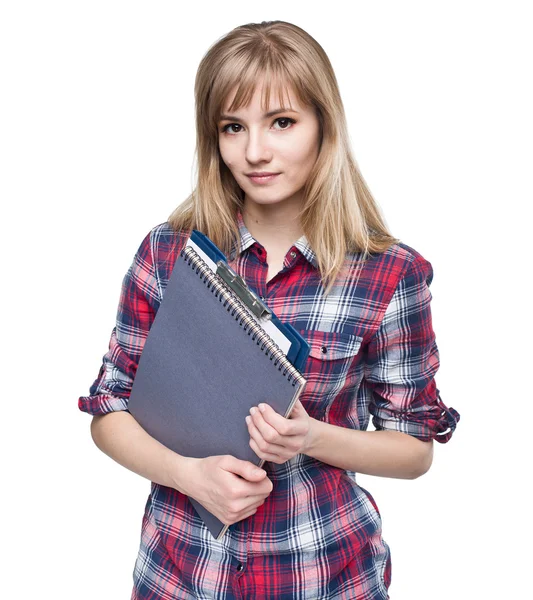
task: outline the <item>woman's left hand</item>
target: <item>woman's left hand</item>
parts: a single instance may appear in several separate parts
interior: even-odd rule
[[[295,404],[289,418],[285,418],[264,402],[250,409],[251,416],[247,416],[246,420],[250,437],[250,445],[259,458],[278,464],[282,464],[298,454],[306,452],[309,441],[311,426],[311,419],[298,399]]]

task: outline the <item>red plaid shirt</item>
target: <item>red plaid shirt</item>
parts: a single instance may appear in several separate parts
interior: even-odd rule
[[[390,579],[390,552],[381,535],[381,517],[372,496],[356,483],[356,474],[321,462],[305,455],[298,455],[284,464],[264,463],[274,489],[256,514],[231,526],[221,541],[214,540],[184,494],[152,482],[142,524],[140,549],[133,573],[134,585],[132,600],[139,599],[319,599],[372,600],[388,598]],[[314,253],[304,236],[287,252],[282,271],[267,283],[267,251],[252,237],[238,214],[241,242],[228,258],[230,265],[284,322],[291,323],[309,342],[311,351],[303,373],[308,382],[300,401],[312,417],[343,427],[366,430],[371,416],[375,428],[399,431],[424,440],[448,441],[459,419],[459,413],[443,404],[433,378],[440,363],[430,313],[432,266],[412,248],[400,243],[371,258],[365,265],[355,286],[358,254],[348,255],[331,294],[324,298]],[[154,227],[141,244],[124,279],[116,323],[100,371],[87,396],[79,397],[79,409],[94,415],[128,409],[128,399],[143,345],[163,296],[174,262],[188,238],[187,232],[174,233],[167,222]]]

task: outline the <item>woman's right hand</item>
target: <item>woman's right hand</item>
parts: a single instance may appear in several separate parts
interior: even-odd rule
[[[180,477],[180,485],[178,489],[199,502],[210,512],[226,525],[230,525],[253,515],[264,502],[273,489],[273,485],[264,470],[247,461],[240,460],[230,455],[221,455],[198,459],[190,458],[187,471],[186,477]]]

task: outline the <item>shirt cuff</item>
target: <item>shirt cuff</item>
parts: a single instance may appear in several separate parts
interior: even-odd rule
[[[79,397],[78,402],[78,408],[82,411],[95,416],[102,415],[117,411],[124,411],[128,412],[128,399],[106,394],[97,394],[99,395],[83,396]]]
[[[435,403],[430,409],[426,408],[421,412],[412,411],[400,412],[391,410],[381,407],[373,412],[373,423],[376,430],[388,430],[399,431],[413,436],[423,441],[429,441],[433,439],[439,443],[445,443],[449,441],[453,434],[460,419],[460,414],[453,408],[448,408],[442,400],[438,392]]]

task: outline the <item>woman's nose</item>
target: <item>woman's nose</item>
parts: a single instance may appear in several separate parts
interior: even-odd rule
[[[248,162],[254,163],[271,160],[271,150],[268,141],[268,133],[257,130],[251,130],[248,136],[246,147],[246,158]]]

